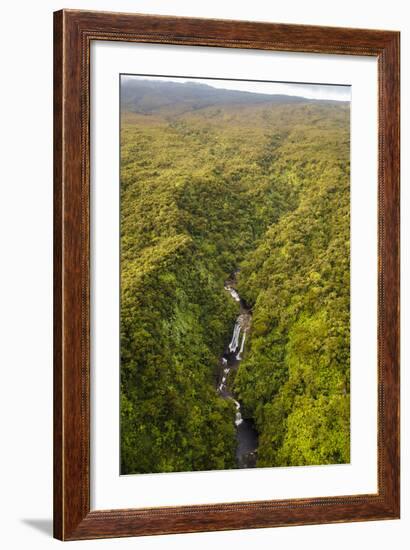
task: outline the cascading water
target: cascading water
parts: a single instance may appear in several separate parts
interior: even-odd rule
[[[241,346],[239,352],[236,356],[236,358],[239,362],[242,358],[241,355],[243,351],[246,337],[246,331],[244,331],[242,338]]]
[[[239,426],[243,421],[242,416],[240,410],[240,404],[238,401],[234,400],[234,401],[236,408],[237,409],[235,422],[236,426]]]
[[[242,417],[240,402],[236,399],[229,387],[229,375],[231,370],[236,371],[243,355],[246,340],[246,336],[250,328],[251,320],[251,312],[242,301],[238,292],[231,284],[226,283],[224,287],[233,299],[240,304],[240,313],[235,322],[231,339],[221,360],[221,376],[217,391],[224,399],[232,399],[236,407],[235,422],[237,433],[237,453],[236,451],[237,465],[240,468],[245,468],[254,467],[256,462],[256,451],[258,444],[258,435],[252,421]]]
[[[240,302],[240,297],[237,291],[232,287],[228,284],[227,283],[224,287],[230,294],[235,301]]]
[[[239,339],[241,328],[240,323],[238,318],[235,325],[231,341],[229,345],[229,351],[231,352],[235,352],[238,346]]]

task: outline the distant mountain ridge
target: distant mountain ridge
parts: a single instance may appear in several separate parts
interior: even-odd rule
[[[196,110],[212,106],[231,104],[241,104],[245,105],[267,103],[283,104],[315,102],[317,101],[298,96],[265,94],[234,90],[215,88],[206,84],[195,82],[187,82],[181,83],[170,81],[123,78],[121,84],[121,110],[139,113],[148,114],[168,108],[176,107],[185,111]]]

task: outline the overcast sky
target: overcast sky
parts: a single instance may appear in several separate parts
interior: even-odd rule
[[[350,101],[351,97],[351,87],[346,85],[339,85],[294,83],[243,81],[215,79],[164,77],[136,76],[127,75],[122,78],[139,78],[145,80],[159,80],[177,82],[181,83],[186,82],[196,82],[205,84],[217,88],[246,91],[256,93],[273,94],[271,95],[279,94],[299,96],[311,99],[326,99],[340,101]]]

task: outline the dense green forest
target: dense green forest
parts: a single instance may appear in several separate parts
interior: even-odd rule
[[[121,474],[235,468],[236,431],[234,402],[219,395],[216,390],[221,358],[231,335],[239,307],[224,289],[224,282],[237,270],[237,289],[252,312],[252,325],[239,368],[229,383],[242,405],[245,416],[254,420],[259,436],[256,466],[275,466],[350,462],[350,350],[349,137],[349,103],[219,90],[199,84],[179,84],[128,79],[122,83],[121,140]]]

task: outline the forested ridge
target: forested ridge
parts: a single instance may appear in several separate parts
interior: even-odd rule
[[[238,269],[237,289],[252,311],[252,325],[239,369],[230,383],[242,404],[245,415],[254,419],[259,435],[257,466],[274,466],[349,462],[349,363],[349,279],[349,104],[250,94],[235,97],[199,87],[188,90],[181,101],[173,97],[165,83],[155,88],[155,95],[141,80],[137,88],[123,87],[121,121],[121,474],[235,468],[235,404],[217,394],[216,386],[221,357],[232,332],[238,308],[224,289],[224,282]]]

